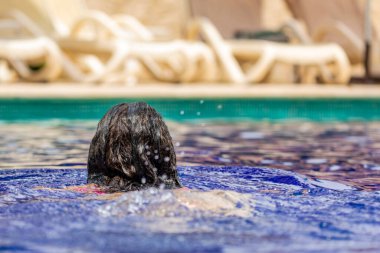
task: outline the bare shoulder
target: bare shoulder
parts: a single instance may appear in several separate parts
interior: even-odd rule
[[[189,208],[203,211],[214,212],[219,214],[230,215],[234,215],[238,216],[247,217],[252,214],[252,200],[250,196],[246,194],[230,191],[215,190],[209,191],[189,190],[185,190],[179,189],[174,191],[175,196],[181,204]]]

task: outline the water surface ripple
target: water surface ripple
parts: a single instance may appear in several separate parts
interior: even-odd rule
[[[335,122],[322,123],[302,121],[291,121],[274,123],[264,122],[235,122],[201,122],[194,123],[179,123],[169,122],[170,131],[176,147],[178,165],[246,166],[278,168],[296,172],[313,178],[324,179],[338,182],[364,190],[380,190],[380,122]],[[97,122],[91,121],[50,121],[30,124],[0,124],[0,168],[63,167],[81,167],[86,166],[89,144],[94,133]]]
[[[72,186],[86,185],[86,163],[89,144],[95,131],[96,121],[48,121],[46,122],[0,124],[0,251],[11,252],[257,252],[380,252],[380,236],[380,122],[368,122],[322,123],[301,121],[273,122],[211,122],[181,123],[169,122],[169,126],[176,148],[179,172],[182,183],[192,190],[186,191],[167,191],[150,189],[145,191],[116,194],[86,193],[70,190]]]
[[[1,249],[7,251],[76,252],[253,252],[302,252],[377,252],[380,247],[380,192],[371,192],[359,191],[338,183],[311,179],[299,174],[282,170],[250,167],[220,167],[180,166],[179,173],[184,185],[194,190],[186,191],[196,197],[202,194],[199,189],[207,192],[220,190],[233,192],[241,201],[236,202],[235,210],[247,208],[248,213],[224,214],[215,210],[203,210],[196,207],[190,208],[179,201],[179,195],[171,191],[151,190],[120,194],[116,196],[79,193],[63,189],[64,187],[86,184],[86,169],[15,169],[0,170],[0,227]]]

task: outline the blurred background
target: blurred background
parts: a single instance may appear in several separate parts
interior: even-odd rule
[[[33,81],[37,82],[56,81],[92,83],[112,83],[133,85],[137,83],[230,83],[247,85],[254,83],[330,83],[337,84],[358,83],[373,83],[377,81],[380,67],[379,35],[380,23],[378,17],[380,10],[380,1],[362,0],[337,0],[331,1],[301,0],[225,0],[221,1],[211,0],[204,1],[196,0],[124,0],[73,0],[61,2],[45,0],[17,0],[0,4],[0,42],[2,47],[0,77],[1,83]]]

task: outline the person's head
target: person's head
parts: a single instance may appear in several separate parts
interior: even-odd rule
[[[110,191],[130,191],[142,189],[149,187],[155,187],[176,188],[181,187],[178,177],[176,167],[176,156],[171,137],[167,127],[161,116],[151,107],[148,104],[141,102],[135,103],[125,103],[114,106],[105,114],[99,123],[95,134],[90,145],[88,161],[88,183],[94,183],[99,185],[108,187]]]

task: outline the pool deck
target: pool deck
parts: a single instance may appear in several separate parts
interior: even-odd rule
[[[243,86],[231,84],[162,84],[139,84],[132,86],[109,84],[103,84],[99,85],[93,84],[63,83],[14,83],[12,84],[0,84],[0,98],[111,98],[116,97],[135,98],[139,97],[150,98],[154,97],[161,98],[165,97],[176,98],[209,97],[253,98],[258,97],[295,97],[299,98],[306,97],[331,98],[380,98],[380,84],[376,85],[358,84],[348,85],[326,85],[304,84],[258,84]]]

